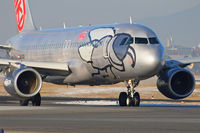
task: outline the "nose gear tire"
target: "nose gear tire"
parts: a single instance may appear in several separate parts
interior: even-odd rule
[[[130,106],[139,107],[140,105],[140,96],[138,92],[135,92],[133,96],[133,98],[129,96],[128,96],[126,92],[121,92],[119,98],[119,105],[122,106]]]
[[[119,96],[119,105],[122,106],[127,106],[127,102],[126,104],[127,98],[127,93],[125,92],[121,92]]]

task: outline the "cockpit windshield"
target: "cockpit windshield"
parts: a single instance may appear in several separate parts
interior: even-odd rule
[[[131,37],[127,37],[125,38],[121,41],[120,45],[128,45],[133,43],[134,39]]]
[[[149,44],[147,43],[154,44],[159,44],[159,40],[155,37],[146,38],[140,37],[135,37],[135,44]]]
[[[126,38],[122,39],[121,43],[120,44],[120,45],[124,45],[128,38],[127,36]]]
[[[149,38],[150,45],[151,44],[159,44],[159,42],[157,38],[155,37],[151,37],[153,38]]]
[[[135,39],[135,44],[148,44],[148,42],[147,38],[143,38],[137,37]]]
[[[126,44],[127,45],[132,44],[134,41],[133,37],[130,37]]]

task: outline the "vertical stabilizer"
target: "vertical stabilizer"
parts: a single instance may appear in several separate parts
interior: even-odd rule
[[[29,6],[28,0],[14,0],[14,4],[15,12],[16,20],[19,33],[20,32],[32,31],[36,30],[35,25],[34,25],[31,13]]]

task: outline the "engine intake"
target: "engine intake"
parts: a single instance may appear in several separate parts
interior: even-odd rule
[[[195,80],[193,74],[189,71],[185,69],[181,68],[172,68],[174,69],[170,69],[162,73],[159,77],[157,81],[157,86],[160,92],[167,97],[173,99],[180,99],[188,97],[194,90],[195,86]]]
[[[34,96],[40,91],[42,84],[42,80],[40,74],[35,70],[31,68],[21,68],[10,72],[7,74],[4,80],[4,87],[9,94],[17,98],[30,98]]]

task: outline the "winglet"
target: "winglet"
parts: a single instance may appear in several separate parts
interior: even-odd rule
[[[15,13],[17,25],[19,32],[30,31],[36,30],[36,28],[33,21],[31,13],[29,6],[28,0],[14,0],[14,3]]]

